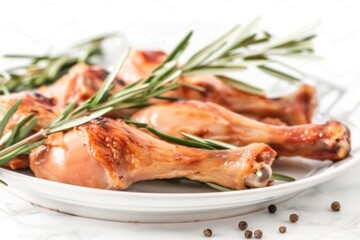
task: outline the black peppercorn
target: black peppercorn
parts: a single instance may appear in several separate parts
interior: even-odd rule
[[[291,214],[289,218],[292,223],[293,223],[297,222],[299,218],[297,214]]]
[[[246,221],[240,221],[238,225],[238,226],[240,230],[246,230],[248,226],[248,225]]]
[[[246,239],[250,239],[252,236],[252,231],[248,230],[247,229],[244,233],[244,235]]]
[[[256,230],[254,233],[254,237],[257,239],[261,239],[263,235],[263,232],[260,230]]]
[[[211,237],[212,235],[212,230],[210,229],[205,229],[203,232],[204,236],[207,237]]]
[[[277,209],[276,205],[272,204],[268,206],[268,209],[269,213],[274,213],[278,210]]]
[[[279,229],[280,234],[281,233],[285,233],[287,229],[285,226],[280,226]]]
[[[341,207],[340,203],[338,201],[334,201],[331,205],[331,209],[334,211],[340,211],[340,207]]]

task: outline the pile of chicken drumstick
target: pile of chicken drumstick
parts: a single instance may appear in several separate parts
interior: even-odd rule
[[[133,183],[144,180],[176,178],[183,177],[194,180],[213,183],[233,189],[242,189],[267,186],[271,177],[271,166],[276,156],[299,156],[319,160],[340,160],[346,158],[350,151],[350,133],[348,127],[337,121],[331,121],[321,124],[310,123],[317,105],[315,89],[305,83],[290,95],[274,99],[247,93],[231,87],[213,76],[205,75],[181,77],[178,81],[203,88],[203,93],[183,86],[164,95],[178,100],[177,101],[150,99],[151,105],[140,109],[126,109],[116,110],[108,115],[91,121],[66,132],[55,133],[47,137],[44,144],[32,150],[29,156],[21,156],[9,162],[6,167],[13,169],[31,168],[36,177],[64,183],[96,188],[125,190]],[[87,100],[100,88],[108,73],[102,67],[78,64],[54,84],[41,87],[33,91],[26,91],[0,96],[0,106],[7,109],[20,99],[24,100],[6,128],[9,129],[25,116],[34,113],[38,121],[33,131],[40,130],[62,113],[69,103],[79,104]],[[139,79],[146,77],[166,59],[166,53],[159,51],[132,51],[114,82],[113,93]],[[153,135],[145,129],[139,129],[123,120],[124,115],[169,135],[184,138],[181,133],[188,133],[202,138],[213,139],[238,146],[238,148],[223,150],[211,150],[186,147],[167,142]]]

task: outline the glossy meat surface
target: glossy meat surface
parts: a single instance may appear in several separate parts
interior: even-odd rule
[[[106,71],[100,67],[85,65],[87,64],[77,64],[69,70],[70,71],[53,84],[48,86],[44,86],[40,87],[37,91],[47,97],[54,99],[54,103],[60,108],[64,108],[70,103],[75,103],[79,104],[83,102],[92,96],[98,91],[107,75]]]
[[[322,125],[314,124],[307,124],[295,126],[283,126],[263,123],[243,116],[230,111],[219,105],[212,103],[206,103],[198,101],[178,101],[180,102],[158,104],[142,109],[131,118],[137,121],[148,124],[152,127],[172,136],[182,137],[181,132],[188,133],[205,138],[209,138],[233,144],[239,146],[243,146],[255,142],[262,142],[268,144],[281,156],[301,156],[316,159],[325,159],[338,160],[347,157],[350,151],[350,133],[346,126],[336,121],[330,121]]]
[[[126,124],[122,121],[118,121],[107,118],[99,118],[66,133],[59,133],[52,135],[46,140],[45,145],[35,149],[30,153],[31,168],[37,177],[65,183],[89,187],[115,189],[126,189],[133,183],[144,180],[185,177],[191,179],[216,183],[223,186],[235,189],[243,189],[247,186],[266,186],[271,176],[270,167],[276,154],[267,144],[256,143],[238,149],[228,150],[209,150],[192,148],[171,144],[153,137],[132,126]],[[263,172],[257,184],[253,182],[257,169]]]
[[[277,118],[290,125],[295,125],[309,123],[311,122],[316,103],[315,89],[308,85],[304,84],[295,92],[287,96],[279,98],[273,99],[262,96],[253,95],[236,89],[224,83],[218,79],[212,76],[200,75],[202,76],[197,76],[182,78],[180,81],[185,83],[204,88],[206,92],[199,92],[188,88],[182,87],[168,95],[182,99],[190,99],[216,103],[232,111],[248,115],[248,116],[259,120],[270,117],[271,118]]]

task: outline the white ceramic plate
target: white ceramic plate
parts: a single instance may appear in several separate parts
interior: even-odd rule
[[[360,132],[351,126],[353,147],[352,155],[346,159],[338,162],[309,160],[302,158],[279,158],[274,165],[274,171],[295,177],[297,181],[288,183],[277,183],[273,186],[259,189],[253,189],[240,191],[218,192],[201,184],[185,185],[169,181],[156,180],[134,184],[128,191],[121,191],[101,190],[75,186],[39,179],[32,176],[31,172],[12,171],[0,168],[0,178],[6,181],[9,187],[2,187],[13,194],[35,205],[70,214],[99,219],[132,222],[179,222],[209,220],[234,216],[251,212],[264,208],[271,203],[278,203],[293,197],[301,191],[322,183],[339,175],[352,166],[360,157],[360,152],[354,144],[360,142]],[[326,112],[332,102],[324,98],[334,91],[340,93],[341,90],[330,87],[323,81],[308,79],[319,90],[320,112]],[[319,121],[324,122],[323,116]],[[275,88],[279,89],[278,83]],[[344,121],[347,119],[339,119]]]
[[[208,220],[234,216],[258,210],[264,208],[271,203],[279,203],[292,197],[301,191],[327,181],[341,174],[352,166],[360,157],[360,151],[353,145],[352,155],[346,159],[338,162],[309,160],[301,158],[279,158],[274,165],[274,170],[295,177],[297,181],[286,183],[278,183],[270,187],[238,191],[216,192],[202,185],[185,185],[174,182],[157,180],[139,183],[127,191],[118,191],[94,189],[69,185],[36,178],[28,172],[23,172],[0,169],[0,178],[7,182],[8,186],[3,188],[15,195],[35,205],[66,213],[87,217],[108,220],[132,222],[179,222]],[[358,129],[352,128],[352,136],[353,142],[359,143],[360,135]]]

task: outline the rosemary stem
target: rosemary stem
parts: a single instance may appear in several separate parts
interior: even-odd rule
[[[45,129],[41,129],[41,130],[34,134],[12,145],[7,148],[4,149],[0,151],[0,156],[5,153],[10,151],[22,145],[27,143],[31,143],[45,138],[47,137],[47,132]]]

